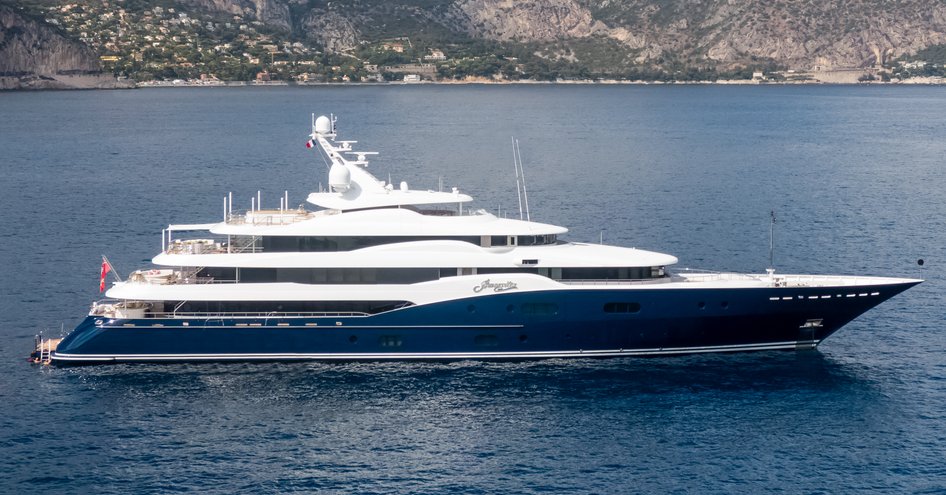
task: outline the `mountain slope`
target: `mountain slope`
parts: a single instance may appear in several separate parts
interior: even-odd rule
[[[303,42],[325,52],[364,56],[367,49],[380,60],[392,54],[378,55],[380,41],[409,37],[413,60],[401,55],[399,63],[416,60],[430,49],[443,48],[452,60],[498,57],[497,61],[484,61],[502,67],[506,77],[531,77],[534,73],[559,74],[565,77],[674,78],[683,73],[685,79],[715,78],[717,74],[742,74],[778,68],[798,70],[877,67],[892,60],[936,45],[946,45],[946,0],[692,0],[167,0],[74,0],[81,3],[111,4],[146,14],[154,7],[174,8],[201,20],[202,27],[210,17],[239,32],[238,41],[251,43],[241,36],[257,27],[274,39]],[[5,72],[32,72],[95,71],[94,57],[63,38],[62,33],[21,17],[18,28],[3,27],[4,44],[20,47],[0,53]],[[157,37],[134,49],[142,66],[155,51],[163,51],[168,42]],[[186,58],[196,65],[202,57],[188,55],[201,48],[200,41],[166,59]],[[219,36],[204,41],[204,46],[219,44]],[[58,65],[45,62],[43,57],[59,60]],[[23,2],[53,2],[49,0],[12,0]],[[7,8],[6,18],[16,13]],[[36,48],[32,56],[26,46]]]
[[[87,46],[64,36],[53,27],[40,20],[30,18],[5,5],[0,5],[0,89],[32,89],[90,87],[115,87],[115,78],[110,75],[103,74],[99,66],[97,55]]]

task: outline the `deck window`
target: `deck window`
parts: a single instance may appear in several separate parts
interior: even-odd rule
[[[607,313],[638,313],[641,309],[641,304],[634,302],[609,302],[604,305],[603,310]]]
[[[238,281],[252,283],[289,282],[307,284],[409,284],[440,279],[441,272],[439,268],[240,268]]]

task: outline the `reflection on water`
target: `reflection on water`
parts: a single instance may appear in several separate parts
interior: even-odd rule
[[[49,427],[47,439],[81,473],[70,479],[78,483],[118,475],[110,467],[83,463],[103,455],[118,463],[145,462],[153,468],[128,470],[133,479],[148,486],[153,475],[181,480],[180,469],[209,481],[240,473],[246,489],[370,491],[396,487],[400,491],[498,493],[521,490],[523,480],[552,491],[593,491],[632,485],[657,489],[678,472],[697,477],[730,470],[718,458],[755,458],[741,469],[760,475],[773,463],[802,462],[793,456],[823,447],[825,427],[841,435],[856,435],[858,424],[902,423],[881,384],[883,370],[837,361],[816,352],[700,355],[672,358],[514,362],[378,363],[296,363],[125,365],[47,370],[44,379],[54,400],[48,407],[69,412],[69,420]],[[79,445],[68,442],[71,430],[84,432]],[[848,442],[828,441],[827,448],[848,448]],[[257,465],[268,466],[247,476],[240,471]],[[680,487],[699,486],[681,480]]]
[[[277,363],[142,364],[50,369],[63,387],[81,386],[112,392],[137,393],[198,394],[205,397],[243,396],[252,401],[358,400],[387,395],[441,394],[462,389],[467,396],[481,400],[525,393],[532,395],[538,393],[550,398],[598,398],[687,392],[776,391],[864,391],[871,387],[870,375],[863,365],[839,362],[814,351],[682,356],[669,358],[561,360],[514,362],[492,361],[420,362]]]

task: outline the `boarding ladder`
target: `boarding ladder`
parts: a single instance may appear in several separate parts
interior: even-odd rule
[[[45,338],[40,334],[34,337],[34,350],[30,359],[32,363],[47,365],[51,363],[51,354],[56,348],[62,339]]]

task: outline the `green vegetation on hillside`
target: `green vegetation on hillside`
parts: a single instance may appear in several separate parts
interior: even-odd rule
[[[886,64],[893,76],[899,79],[907,79],[913,77],[946,77],[946,44],[942,45],[933,45],[918,51],[914,54],[902,57]]]
[[[562,36],[553,41],[488,39],[470,33],[486,27],[465,17],[456,4],[442,0],[354,0],[342,2],[330,0],[270,0],[269,6],[289,9],[273,11],[277,19],[269,25],[255,18],[262,13],[232,14],[228,9],[237,6],[214,0],[121,0],[0,0],[24,8],[39,20],[51,24],[68,37],[82,41],[96,50],[106,71],[140,81],[201,80],[207,82],[261,80],[312,82],[391,81],[406,79],[461,80],[633,80],[671,82],[762,79],[772,81],[803,78],[775,61],[727,44],[723,33],[740,32],[770,37],[776,25],[843,31],[841,16],[823,16],[828,6],[791,0],[776,0],[757,9],[742,9],[743,17],[720,17],[717,3],[685,0],[626,0],[621,2],[582,0],[579,4],[596,19],[607,19],[608,29],[595,19],[594,28],[577,37]],[[946,58],[946,45],[936,45],[888,65],[888,72],[876,74],[882,79],[943,75]],[[669,43],[657,44],[638,25],[680,34]],[[720,63],[710,53],[713,49],[734,52],[736,62]],[[883,8],[879,0],[851,0],[875,10]],[[778,18],[775,8],[790,14],[790,18]],[[629,28],[616,34],[608,28]]]

